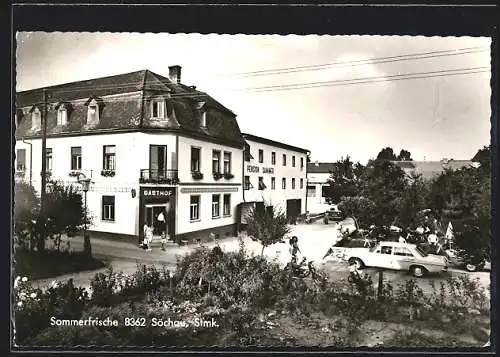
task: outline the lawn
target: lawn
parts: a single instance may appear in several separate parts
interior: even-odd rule
[[[106,267],[107,263],[94,258],[90,258],[79,252],[47,251],[41,254],[37,252],[33,252],[25,250],[17,249],[14,257],[15,261],[14,270],[16,276],[29,276],[32,280],[56,277],[64,274],[95,270]]]

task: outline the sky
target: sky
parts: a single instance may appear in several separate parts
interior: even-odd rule
[[[392,147],[397,154],[402,149],[410,151],[414,160],[471,159],[477,150],[490,143],[490,77],[490,37],[365,36],[227,35],[120,33],[22,32],[17,34],[16,67],[16,87],[17,91],[147,69],[167,77],[171,65],[182,65],[182,83],[196,86],[198,90],[205,91],[236,114],[241,131],[310,150],[312,161],[334,162],[347,155],[364,164],[384,147]],[[426,78],[394,80],[398,74],[435,72]],[[445,71],[479,67],[484,72],[453,75]],[[284,85],[329,82],[312,88],[290,89]],[[353,83],[352,79],[373,77],[377,80],[363,80],[370,83]],[[260,71],[292,68],[278,73]],[[424,52],[417,58],[400,56]],[[276,86],[269,90],[254,90],[266,86]]]

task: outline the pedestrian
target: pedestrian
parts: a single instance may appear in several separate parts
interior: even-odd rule
[[[305,218],[306,224],[310,224],[311,222],[310,212],[308,211],[306,212],[306,216]]]
[[[292,236],[290,239],[290,252],[292,256],[292,258],[296,259],[298,261],[297,253],[300,253],[300,250],[298,246],[298,237],[296,236]]]
[[[166,237],[166,232],[163,231],[161,237],[161,247],[162,251],[165,251],[166,249],[167,238]]]
[[[146,232],[146,240],[145,238],[146,243],[147,251],[151,251],[151,245],[153,238],[153,228],[149,226]]]
[[[143,230],[142,241],[139,237],[139,241],[138,243],[140,247],[143,247],[145,240],[148,228],[148,226],[146,222],[143,227]]]

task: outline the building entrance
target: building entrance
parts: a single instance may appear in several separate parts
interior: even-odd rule
[[[167,221],[168,213],[166,210],[166,205],[156,204],[145,204],[145,214],[144,221],[146,225],[153,228],[153,235],[159,237],[161,236],[164,231],[167,235],[169,234],[168,227],[168,219]]]

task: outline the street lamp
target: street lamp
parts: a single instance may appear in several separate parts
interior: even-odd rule
[[[82,187],[82,189],[84,193],[84,207],[85,211],[84,222],[84,251],[86,255],[90,257],[92,253],[91,252],[90,236],[87,230],[87,193],[89,190],[91,182],[92,183],[91,179],[86,177],[82,172],[78,177],[78,183],[80,183]]]

